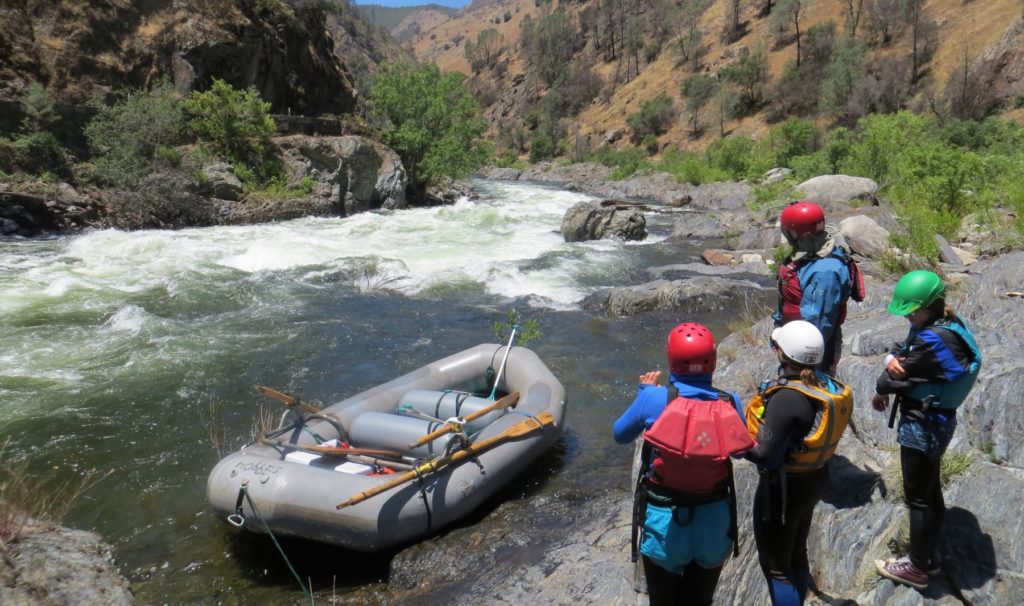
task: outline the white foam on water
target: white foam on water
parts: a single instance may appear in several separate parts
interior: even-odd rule
[[[142,308],[135,305],[128,304],[122,307],[103,323],[103,328],[113,331],[121,331],[136,334],[140,332],[151,315]]]

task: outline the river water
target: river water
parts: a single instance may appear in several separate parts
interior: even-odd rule
[[[139,604],[281,604],[302,597],[267,539],[240,536],[212,515],[205,502],[205,480],[218,456],[246,444],[260,410],[276,411],[276,404],[254,393],[253,384],[267,385],[329,404],[465,347],[497,340],[493,326],[511,309],[538,321],[543,337],[530,344],[566,386],[570,404],[567,431],[526,498],[564,490],[590,494],[626,486],[632,450],[612,443],[609,426],[633,396],[638,373],[662,365],[664,334],[681,318],[666,312],[619,320],[580,311],[580,299],[598,288],[644,281],[645,267],[695,260],[701,249],[665,240],[671,229],[667,215],[648,214],[650,237],[644,243],[598,242],[564,243],[558,231],[563,211],[586,195],[533,184],[475,181],[481,199],[443,207],[361,215],[345,219],[311,218],[273,224],[166,231],[98,231],[66,238],[0,241],[0,437],[8,440],[5,461],[26,464],[34,477],[61,482],[91,470],[111,474],[73,503],[65,524],[96,531],[114,546],[122,571],[132,580]],[[380,587],[387,580],[389,554],[371,557],[294,542],[300,575],[314,578],[315,589]],[[724,338],[724,317],[702,319]]]

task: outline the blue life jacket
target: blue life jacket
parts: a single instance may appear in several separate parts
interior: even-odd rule
[[[973,335],[964,323],[958,319],[956,321],[940,320],[924,328],[921,332],[934,332],[939,328],[956,334],[970,350],[972,359],[965,368],[937,335],[935,353],[942,364],[949,381],[940,383],[925,383],[914,386],[907,394],[912,398],[923,402],[930,401],[931,408],[956,409],[963,403],[977,379],[982,364],[982,354]]]

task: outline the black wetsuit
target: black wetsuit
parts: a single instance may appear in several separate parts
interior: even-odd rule
[[[810,399],[793,389],[782,389],[772,394],[767,403],[763,426],[759,434],[757,446],[749,453],[748,458],[759,465],[760,477],[754,498],[753,526],[760,564],[768,583],[773,604],[801,604],[809,588],[810,572],[806,545],[814,508],[823,495],[828,479],[828,465],[807,473],[782,473],[782,466],[789,451],[809,433],[815,420],[816,408]]]
[[[956,427],[956,409],[938,408],[920,411],[921,403],[906,395],[915,385],[946,382],[950,379],[949,368],[967,367],[973,358],[970,348],[953,331],[930,327],[934,324],[930,322],[919,330],[912,330],[906,341],[890,346],[890,352],[901,357],[901,365],[908,375],[903,379],[893,379],[884,369],[876,380],[876,392],[880,394],[895,394],[902,413],[899,437],[904,492],[910,518],[910,557],[913,564],[923,571],[936,569],[939,564],[937,548],[946,511],[940,479],[940,467],[941,459]]]

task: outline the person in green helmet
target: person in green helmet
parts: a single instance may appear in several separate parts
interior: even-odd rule
[[[939,478],[940,462],[957,425],[957,409],[966,398],[978,375],[982,359],[976,340],[962,319],[946,306],[944,282],[932,271],[917,270],[908,273],[897,283],[888,312],[908,319],[911,328],[905,340],[892,346],[884,360],[884,368],[877,380],[871,406],[882,412],[889,406],[889,396],[894,393],[897,399],[888,423],[892,427],[897,409],[900,414],[897,438],[899,444],[905,497],[910,519],[910,552],[905,556],[876,561],[876,567],[881,576],[921,589],[927,587],[930,575],[939,574],[941,563],[937,548],[945,512],[945,507]]]

